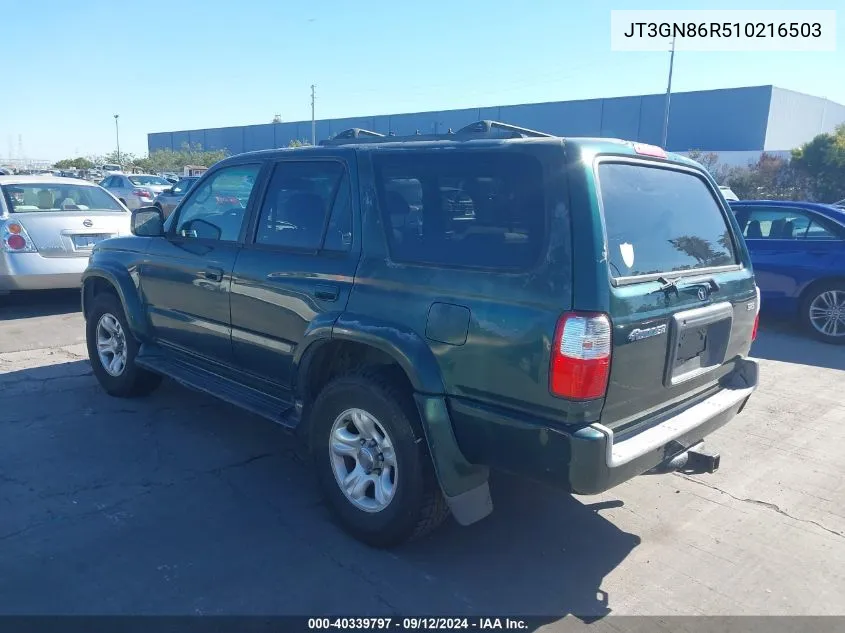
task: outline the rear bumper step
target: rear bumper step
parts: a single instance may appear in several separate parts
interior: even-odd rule
[[[606,463],[609,468],[618,468],[687,434],[708,421],[720,415],[745,401],[757,387],[758,377],[758,365],[755,361],[743,360],[743,366],[738,371],[745,374],[743,384],[735,384],[730,388],[724,389],[712,396],[657,425],[620,442],[614,442],[613,430],[597,423],[590,426],[606,436]]]
[[[637,475],[667,467],[677,458],[680,463],[682,454],[686,454],[685,465],[697,471],[714,472],[719,466],[719,456],[706,451],[701,444],[705,437],[731,420],[744,406],[758,385],[759,365],[755,360],[741,359],[719,392],[655,426],[622,441],[614,441],[614,432],[601,424],[592,424],[572,434],[569,473],[571,489],[579,494],[597,494]]]

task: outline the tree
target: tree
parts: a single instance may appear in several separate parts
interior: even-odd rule
[[[209,167],[230,155],[227,150],[203,150],[200,144],[189,145],[184,143],[181,150],[176,151],[169,149],[157,150],[144,157],[139,157],[121,152],[121,163],[125,168],[132,167],[151,173],[174,172],[181,172],[186,165],[199,165]],[[103,162],[111,162],[116,156],[112,153],[103,157]]]
[[[724,184],[730,176],[732,170],[730,166],[726,165],[720,163],[718,154],[711,152],[703,152],[700,150],[689,150],[688,157],[704,166],[705,168],[719,184]]]
[[[81,157],[70,159],[63,159],[55,163],[54,167],[58,169],[90,169],[94,167],[94,163],[89,159]]]
[[[809,179],[811,192],[814,199],[825,202],[835,202],[845,197],[845,123],[838,126],[833,134],[820,134],[807,143],[792,152],[792,164],[799,173]]]
[[[746,167],[734,168],[728,177],[727,183],[740,199],[801,200],[811,198],[810,185],[808,178],[793,166],[791,160],[769,153],[763,152],[757,161],[749,163]]]

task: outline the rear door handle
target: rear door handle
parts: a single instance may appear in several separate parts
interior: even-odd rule
[[[339,295],[339,287],[332,285],[326,285],[320,284],[315,287],[314,296],[319,299],[329,301],[336,301]]]
[[[216,281],[222,281],[224,272],[222,269],[216,268],[209,268],[204,271],[204,276],[207,280]]]

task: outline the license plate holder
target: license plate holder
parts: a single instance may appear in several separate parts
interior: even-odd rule
[[[724,363],[731,337],[733,314],[733,306],[728,301],[673,314],[670,326],[670,344],[665,373],[664,382],[667,387],[676,385],[719,367]]]
[[[106,234],[76,234],[72,236],[74,248],[78,250],[90,250],[99,242],[109,238],[112,235]]]

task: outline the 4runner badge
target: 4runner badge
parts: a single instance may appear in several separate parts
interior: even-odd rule
[[[644,329],[636,328],[629,333],[628,340],[632,342],[660,335],[666,333],[667,329],[666,323],[661,325]]]

